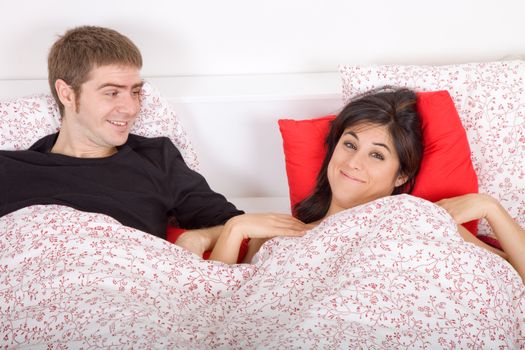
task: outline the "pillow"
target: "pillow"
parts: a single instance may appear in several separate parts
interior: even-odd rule
[[[57,132],[60,126],[60,116],[57,105],[50,94],[38,94],[4,101],[0,101],[0,149],[7,150],[20,150],[28,148],[39,139],[49,134]],[[190,168],[197,170],[199,165],[197,156],[187,135],[171,106],[152,85],[146,82],[143,88],[143,94],[140,113],[131,132],[139,135],[149,137],[168,136],[179,150]]]
[[[524,87],[525,75],[525,61],[520,60],[480,63],[473,63],[439,66],[389,65],[367,66],[343,65],[339,67],[342,79],[343,97],[347,99],[371,89],[386,85],[405,86],[420,91],[448,90],[454,102],[469,140],[472,161],[478,177],[480,192],[490,194],[500,201],[510,214],[521,226],[525,226],[525,108],[525,91]],[[483,219],[479,226],[479,234],[486,235],[492,233],[489,226]]]
[[[146,137],[151,137],[168,136],[181,153],[187,165],[194,170],[198,170],[199,166],[199,162],[197,155],[187,134],[171,105],[154,86],[147,82],[143,86],[140,114],[131,131],[131,132]]]
[[[310,194],[315,186],[317,175],[320,169],[326,152],[325,144],[325,139],[330,127],[330,121],[334,119],[336,115],[330,115],[308,120],[298,120],[282,119],[278,120],[280,131],[282,135],[287,177],[288,181],[291,206],[292,207]]]
[[[58,110],[58,106],[50,94],[39,94],[0,102],[0,149],[5,150],[21,150],[29,148],[34,142],[47,135],[58,131],[60,124],[60,115]]]
[[[416,184],[412,194],[419,197],[432,201],[463,194],[477,192],[477,177],[470,158],[470,151],[465,131],[461,123],[453,102],[447,91],[417,92],[417,108],[421,119],[424,144],[424,153],[420,171],[416,179]],[[330,122],[336,116],[328,116],[319,118],[301,121],[286,119],[282,119],[278,121],[283,140],[283,144],[290,195],[291,207],[310,194],[315,185],[316,177],[326,152],[324,140],[328,132]],[[477,234],[477,221],[464,224],[473,234]]]

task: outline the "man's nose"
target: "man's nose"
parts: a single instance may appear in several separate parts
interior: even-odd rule
[[[140,102],[138,98],[137,98],[132,94],[123,94],[120,101],[118,111],[122,113],[130,114],[131,115],[135,115],[139,112],[140,108]]]

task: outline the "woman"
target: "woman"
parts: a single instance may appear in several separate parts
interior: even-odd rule
[[[378,91],[374,91],[349,102],[333,122],[326,140],[327,152],[318,176],[315,188],[311,195],[296,205],[294,212],[296,219],[287,215],[246,214],[230,219],[219,237],[209,259],[232,263],[236,261],[241,241],[245,238],[251,238],[249,250],[244,261],[248,262],[266,239],[280,235],[297,236],[304,234],[305,230],[317,224],[325,218],[338,212],[390,195],[411,192],[422,160],[423,148],[420,122],[416,109],[416,94],[408,89],[387,90]],[[488,195],[480,194],[470,194],[443,200],[437,203],[450,213],[458,225],[459,232],[464,239],[500,255],[511,263],[525,282],[525,232],[509,215],[499,203]],[[487,219],[502,246],[504,252],[494,249],[476,238],[459,224],[481,218]]]
[[[318,176],[316,186],[313,193],[294,208],[295,216],[305,223],[317,223],[326,217],[339,211],[360,205],[388,195],[411,192],[422,159],[423,149],[420,120],[416,110],[416,96],[413,91],[406,89],[377,92],[366,95],[348,103],[332,124],[326,141],[327,152]]]
[[[299,236],[326,217],[341,211],[388,195],[409,192],[413,186],[415,176],[419,169],[423,151],[420,121],[416,111],[416,94],[407,88],[389,91],[374,91],[348,103],[332,123],[327,139],[327,153],[322,165],[313,194],[298,204],[294,210],[297,219],[288,215],[244,214],[231,219],[227,222],[212,251],[209,259],[232,263],[236,261],[241,241],[245,238],[251,238],[250,245],[244,261],[248,262],[265,240],[278,235]]]

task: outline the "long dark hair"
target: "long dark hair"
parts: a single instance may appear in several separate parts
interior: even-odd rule
[[[336,118],[332,121],[330,130],[325,141],[327,152],[317,177],[316,185],[311,195],[297,204],[294,208],[294,216],[307,224],[323,218],[329,210],[332,194],[327,175],[327,169],[335,148],[345,129],[358,124],[370,124],[387,126],[399,158],[400,164],[398,174],[407,177],[406,183],[394,189],[392,194],[411,193],[415,183],[415,177],[418,173],[423,153],[421,125],[416,108],[416,94],[411,90],[404,88],[384,87],[371,91],[352,100],[345,106]]]

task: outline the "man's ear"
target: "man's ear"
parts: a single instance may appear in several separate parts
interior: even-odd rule
[[[67,84],[64,80],[58,78],[55,82],[55,87],[58,97],[65,108],[75,108],[76,104],[75,94],[73,88]]]

